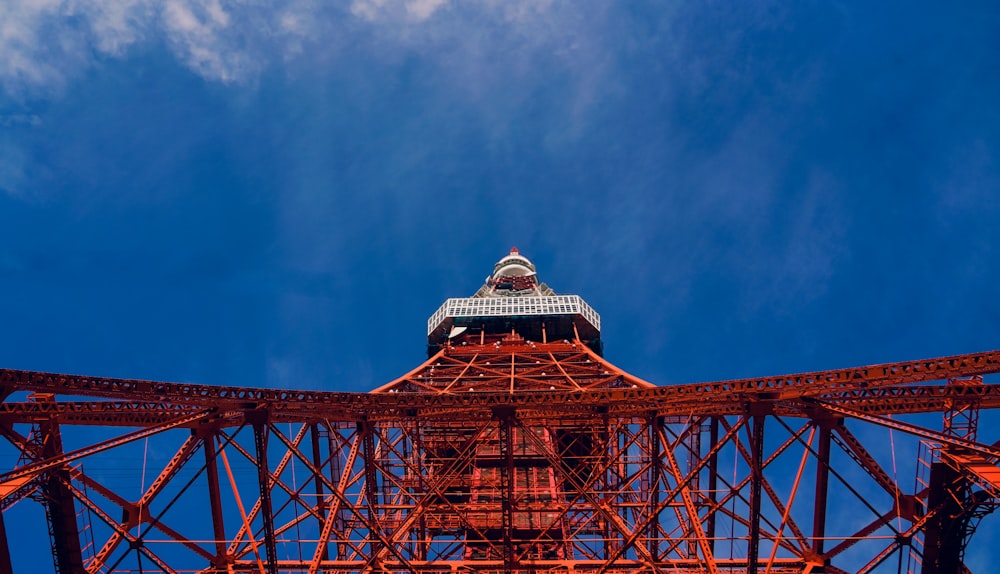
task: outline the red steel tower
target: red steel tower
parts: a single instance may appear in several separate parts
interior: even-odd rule
[[[1000,447],[979,441],[978,419],[1000,406],[1000,386],[983,378],[1000,371],[1000,351],[819,372],[659,387],[626,373],[602,358],[599,315],[577,295],[557,295],[537,278],[534,265],[514,249],[500,260],[474,297],[449,299],[428,319],[428,359],[415,370],[369,393],[296,391],[128,380],[1,370],[0,434],[9,442],[11,469],[0,475],[0,574],[25,561],[60,572],[293,573],[474,572],[592,574],[635,572],[789,573],[892,572],[966,573],[965,557],[974,527],[1000,501]],[[6,533],[31,527],[30,516],[43,516],[53,558],[25,558]]]

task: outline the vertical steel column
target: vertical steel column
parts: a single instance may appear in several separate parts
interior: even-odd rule
[[[253,430],[255,441],[259,484],[260,490],[261,516],[263,521],[268,574],[277,574],[278,570],[276,551],[276,546],[272,504],[270,490],[269,464],[267,459],[268,427],[266,421],[268,417],[266,412],[256,412],[253,417]]]
[[[321,445],[318,424],[312,422],[310,429],[312,464],[315,473],[313,477],[316,499],[316,507],[318,519],[317,527],[319,532],[323,532],[324,520],[332,520],[332,517],[326,517],[326,504],[324,499],[325,493],[323,485],[322,474],[323,463],[321,456]],[[318,540],[317,544],[323,548],[318,559],[326,561],[328,558],[328,540]]]
[[[384,504],[389,504],[392,499],[392,490],[394,486],[394,481],[392,477],[392,461],[390,457],[391,449],[391,443],[393,439],[392,433],[390,432],[391,422],[383,427],[384,434],[379,439],[376,458],[379,462],[379,468],[382,474],[382,480],[380,484],[381,498]],[[385,515],[386,520],[390,518],[388,510]]]
[[[818,557],[822,557],[825,550],[824,545],[827,507],[828,503],[828,493],[830,461],[831,431],[830,427],[831,421],[827,420],[815,422],[820,427],[819,431],[815,489],[813,536],[813,544],[812,551]]]
[[[338,427],[328,426],[327,431],[327,448],[329,455],[329,461],[330,469],[329,474],[330,484],[337,489],[343,482],[343,476],[346,462],[342,458],[344,450],[339,440]],[[336,544],[337,559],[342,560],[346,558],[347,545],[343,540],[344,527],[342,518],[342,510],[338,508],[328,519],[334,521],[332,532],[338,533]],[[345,495],[341,491],[339,495]],[[338,507],[343,505],[334,505]]]
[[[370,529],[368,534],[369,540],[369,557],[373,558],[381,555],[381,548],[380,533],[375,532],[376,529],[381,530],[381,521],[378,515],[378,500],[379,490],[378,486],[375,459],[375,449],[373,429],[372,424],[366,420],[358,423],[358,431],[361,435],[362,445],[362,452],[364,460],[365,488],[365,495],[368,512],[368,522]]]
[[[760,535],[760,518],[762,479],[764,423],[765,415],[755,414],[752,420],[751,455],[751,479],[749,528],[748,551],[747,555],[748,574],[756,574],[758,566],[758,559]]]
[[[225,532],[221,499],[219,476],[217,464],[216,435],[213,431],[204,440],[204,451],[206,463],[208,490],[213,527],[213,537],[215,541],[216,554],[213,566],[218,572],[225,572],[228,561]]]
[[[701,458],[701,428],[702,420],[700,417],[691,423],[687,430],[689,434],[686,442],[688,447],[687,462],[686,472],[692,476],[687,486],[692,492],[700,492],[700,473],[693,472],[699,465]],[[697,557],[700,541],[696,539],[692,539],[688,541],[688,555],[692,557]],[[699,530],[696,525],[700,525],[700,515],[696,514],[690,518],[692,521],[690,525],[691,531],[693,533]],[[678,467],[678,471],[682,470]]]
[[[414,469],[416,475],[415,488],[420,494],[420,498],[415,502],[422,505],[427,494],[427,487],[423,480],[426,475],[424,464],[424,451],[422,427],[422,423],[414,420],[410,436],[411,447],[409,453],[411,460],[410,466]],[[418,560],[427,560],[429,548],[429,540],[426,516],[427,512],[421,512],[418,522],[418,541],[415,548],[415,554]]]
[[[961,559],[965,532],[962,517],[968,489],[968,481],[946,463],[936,462],[931,465],[928,498],[928,511],[936,511],[934,517],[928,521],[925,532],[925,539],[922,569],[922,574],[952,574],[966,571]]]
[[[4,523],[2,510],[0,513],[0,574],[13,574],[11,561],[5,525]]]
[[[600,455],[597,462],[601,470],[600,489],[602,494],[606,499],[616,495],[611,492],[611,459],[612,453],[608,452],[613,448],[617,451],[617,438],[612,439],[610,429],[611,420],[605,411],[602,415],[602,423],[598,433],[599,439],[594,446],[600,448]],[[600,516],[599,521],[602,528],[603,551],[605,556],[610,556],[614,549],[611,543],[611,534],[609,521],[605,516]]]
[[[52,541],[54,558],[60,574],[74,574],[83,571],[83,561],[74,498],[71,492],[64,484],[70,480],[69,473],[63,467],[56,467],[45,473],[41,488]],[[45,459],[64,455],[59,425],[53,420],[43,421],[39,426],[43,442],[42,452]]]
[[[708,497],[711,509],[715,507],[717,502],[718,472],[718,452],[715,448],[719,439],[719,418],[713,416],[710,420],[710,450],[711,452],[708,464]],[[707,518],[706,535],[709,540],[709,546],[713,555],[715,554],[716,538],[716,519],[717,511],[712,511]]]
[[[498,421],[499,431],[498,438],[501,463],[500,472],[500,483],[502,495],[501,512],[504,574],[512,574],[515,564],[514,548],[512,532],[513,528],[513,511],[515,474],[514,459],[514,449],[512,428],[514,422],[515,412],[513,408],[499,407],[493,409],[494,418]]]
[[[969,479],[953,468],[940,461],[931,464],[927,500],[928,511],[936,513],[926,526],[924,544],[923,574],[947,574],[967,571],[963,561],[968,526],[975,504],[971,499],[971,485]],[[975,441],[977,436],[979,404],[977,400],[956,400],[951,403],[949,410],[944,413],[944,433],[954,437]],[[948,378],[948,386],[982,384],[982,376],[975,376],[968,379]]]
[[[647,508],[650,518],[647,533],[647,547],[654,560],[659,560],[659,520],[658,511],[660,499],[660,483],[662,475],[662,456],[661,451],[662,445],[660,439],[659,430],[663,424],[663,419],[654,413],[649,416],[648,427],[650,465],[649,472],[650,476]]]

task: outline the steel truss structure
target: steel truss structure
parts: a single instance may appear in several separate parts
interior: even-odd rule
[[[4,509],[26,499],[42,502],[49,520],[56,568],[61,572],[642,572],[867,572],[902,562],[923,572],[959,572],[969,526],[1000,497],[1000,449],[976,441],[976,413],[1000,406],[1000,385],[982,383],[981,376],[1000,371],[1000,351],[920,361],[788,376],[656,388],[614,367],[581,342],[529,342],[508,334],[477,344],[449,345],[408,375],[370,394],[245,389],[71,376],[4,370],[0,378],[6,396],[27,398],[0,404],[0,433],[21,452],[21,464],[0,476]],[[103,478],[111,469],[137,465],[147,438],[167,453],[136,496],[117,490]],[[926,470],[923,482],[893,472],[907,460],[909,469]],[[87,443],[88,427],[111,432],[111,437]],[[9,549],[2,539],[0,567],[10,571]],[[894,441],[895,457],[886,463],[888,441]]]
[[[966,572],[965,552],[977,523],[1000,501],[1000,447],[979,440],[979,418],[1000,407],[1000,385],[989,381],[1000,369],[1000,351],[784,376],[658,387],[625,372],[601,357],[599,341],[583,339],[568,317],[538,316],[478,327],[449,323],[427,362],[370,394],[228,387],[0,370],[0,431],[16,461],[0,478],[0,574],[11,572],[21,549],[8,543],[12,514],[26,506],[44,511],[55,572],[278,573],[417,573],[472,572],[588,574],[708,572],[718,573]],[[530,291],[533,267],[513,251],[496,269],[523,273],[496,283]]]

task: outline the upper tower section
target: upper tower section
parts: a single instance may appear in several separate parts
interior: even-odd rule
[[[547,286],[538,282],[535,266],[525,257],[521,255],[516,247],[512,247],[510,253],[499,260],[494,266],[493,273],[487,277],[484,284],[473,297],[478,298],[483,297],[534,296],[551,296],[555,293]]]
[[[596,352],[601,353],[600,328],[600,316],[578,295],[558,295],[544,283],[539,282],[535,265],[514,247],[508,254],[497,261],[482,287],[470,298],[449,298],[428,320],[428,353],[433,354],[443,345],[470,340],[480,342],[491,336],[515,333],[525,339],[544,342],[551,340],[581,340]]]

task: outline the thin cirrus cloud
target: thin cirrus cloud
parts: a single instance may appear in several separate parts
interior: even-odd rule
[[[484,0],[458,8],[447,0],[353,0],[344,11],[313,0],[293,0],[271,4],[228,0],[120,0],[112,3],[99,0],[9,0],[0,11],[0,86],[9,94],[28,96],[58,92],[96,60],[127,57],[129,51],[163,43],[179,61],[206,80],[232,84],[251,82],[274,60],[286,60],[302,53],[306,42],[326,43],[329,39],[351,33],[353,23],[361,22],[373,26],[421,26],[444,14],[484,13],[501,23],[526,22],[549,8],[550,0],[522,0],[506,3]]]
[[[409,0],[393,2],[385,0],[354,0],[351,4],[351,12],[356,16],[372,21],[381,19],[391,14],[404,14],[411,18],[418,20],[425,20],[440,8],[446,4],[446,0]]]
[[[64,87],[67,80],[88,64],[94,56],[121,56],[129,47],[145,37],[150,13],[149,3],[142,0],[125,0],[108,4],[92,0],[69,2],[57,0],[12,0],[0,12],[0,79],[0,83],[8,92],[17,93],[34,90],[47,91]]]
[[[164,42],[181,62],[206,79],[228,83],[249,81],[262,69],[274,47],[293,46],[308,32],[300,23],[307,20],[313,4],[306,2],[289,2],[273,8],[218,0],[199,2],[188,0],[170,0],[161,3],[150,0],[124,0],[113,2],[94,0],[15,0],[4,8],[0,28],[0,84],[11,94],[31,94],[62,89],[83,69],[102,58],[125,58],[129,51],[154,42]]]

